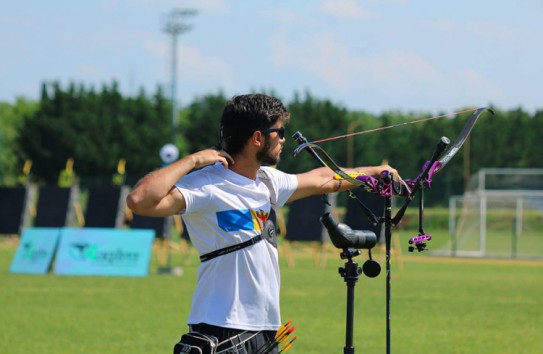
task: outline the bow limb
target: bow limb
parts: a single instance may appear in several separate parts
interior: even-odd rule
[[[481,107],[474,111],[468,120],[465,124],[462,130],[454,143],[445,151],[441,157],[437,160],[430,177],[434,174],[441,170],[453,157],[460,149],[468,137],[477,121],[484,111],[488,111],[493,114],[494,114],[493,110],[489,108],[485,107]]]
[[[351,176],[340,167],[338,165],[319,145],[309,142],[303,143],[294,150],[294,154],[295,156],[301,151],[305,149],[309,150],[313,156],[317,158],[317,159],[323,166],[327,167],[333,171],[343,179],[358,187],[365,186],[365,183]]]
[[[494,113],[491,109],[484,107],[478,109],[473,113],[465,124],[455,142],[444,151],[445,147],[448,145],[443,139],[449,140],[444,137],[438,145],[431,160],[427,162],[423,168],[423,172],[413,181],[408,181],[408,183],[414,186],[413,190],[408,195],[403,205],[398,211],[392,222],[396,226],[403,216],[410,202],[418,191],[422,191],[425,187],[429,187],[434,174],[441,170],[454,156],[460,149],[466,140],[477,121],[483,112],[487,110],[493,114]]]
[[[391,194],[389,195],[396,194],[401,195],[406,193],[408,194],[412,192],[410,186],[401,179],[394,190],[392,187],[381,191],[379,179],[371,176],[362,176],[354,177],[345,171],[318,145],[312,142],[307,142],[300,132],[296,132],[293,137],[301,144],[294,150],[294,157],[301,151],[306,150],[319,161],[321,165],[327,167],[336,173],[338,176],[357,187],[363,188],[367,191],[373,193],[380,193],[384,195]],[[403,193],[398,192],[395,190],[402,190]]]
[[[318,160],[321,165],[330,169],[347,181],[358,187],[367,187],[366,183],[351,176],[338,166],[332,158],[319,146],[313,143],[307,142],[307,139],[298,131],[292,137],[301,145],[293,151],[296,156],[300,151],[305,150]],[[378,217],[363,203],[359,200],[356,196],[352,195],[364,213],[373,224],[378,225],[379,221]]]
[[[461,148],[468,137],[477,121],[484,111],[488,111],[494,115],[493,109],[482,107],[474,111],[474,112],[464,125],[455,142],[452,144],[440,155],[439,159],[432,161],[427,161],[423,167],[423,171],[428,170],[426,177],[424,177],[424,185],[429,188],[433,176],[443,168],[456,154]],[[412,187],[418,183],[423,173],[421,173],[418,177],[412,180],[405,180]]]

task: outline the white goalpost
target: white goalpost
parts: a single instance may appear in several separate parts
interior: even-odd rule
[[[503,169],[493,168],[480,170],[471,180],[469,190],[461,196],[454,196],[449,199],[449,228],[450,240],[445,246],[431,253],[437,255],[468,257],[543,258],[543,169]]]

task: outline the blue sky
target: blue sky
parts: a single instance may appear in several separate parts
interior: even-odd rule
[[[221,91],[228,96],[262,90],[273,91],[287,102],[295,92],[309,92],[316,97],[329,99],[352,110],[363,110],[376,113],[390,110],[439,112],[492,104],[502,109],[522,108],[531,112],[543,108],[543,20],[543,0],[443,0],[439,1],[405,0],[183,0],[3,0],[0,4],[0,101],[13,102],[17,96],[37,99],[43,81],[75,82],[97,87],[116,80],[124,94],[134,94],[143,86],[150,95],[160,84],[169,92],[171,65],[171,37],[164,32],[165,16],[174,8],[198,10],[198,14],[185,22],[194,28],[178,37],[178,101],[181,106],[188,104],[194,97]]]

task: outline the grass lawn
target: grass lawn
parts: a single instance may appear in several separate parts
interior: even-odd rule
[[[174,342],[184,331],[196,277],[197,260],[194,250],[188,260],[178,252],[173,253],[173,265],[183,268],[183,276],[158,275],[156,253],[148,277],[142,278],[106,277],[37,276],[9,274],[8,270],[15,251],[15,244],[4,240],[0,245],[0,354],[35,353],[45,354],[78,353],[171,353]],[[426,254],[396,253],[392,256],[392,352],[400,354],[419,353],[490,353],[543,353],[543,261],[490,260],[430,257]],[[343,353],[345,339],[346,285],[336,270],[345,263],[339,257],[339,249],[328,252],[324,266],[316,266],[311,253],[305,248],[294,252],[293,265],[289,265],[285,256],[281,256],[282,276],[282,311],[284,320],[292,319],[297,339],[289,353]],[[355,331],[354,342],[357,353],[385,353],[385,276],[383,271],[379,277],[371,279],[361,276],[355,290]],[[382,254],[373,252],[384,268]],[[353,259],[362,265],[366,257],[360,256]]]

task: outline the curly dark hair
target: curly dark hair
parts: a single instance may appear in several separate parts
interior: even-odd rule
[[[224,149],[229,153],[234,155],[242,151],[243,147],[254,132],[258,130],[262,131],[267,129],[274,125],[280,119],[285,125],[288,121],[291,115],[278,98],[262,94],[249,94],[236,96],[229,101],[224,109],[221,119],[220,144],[224,144]]]

